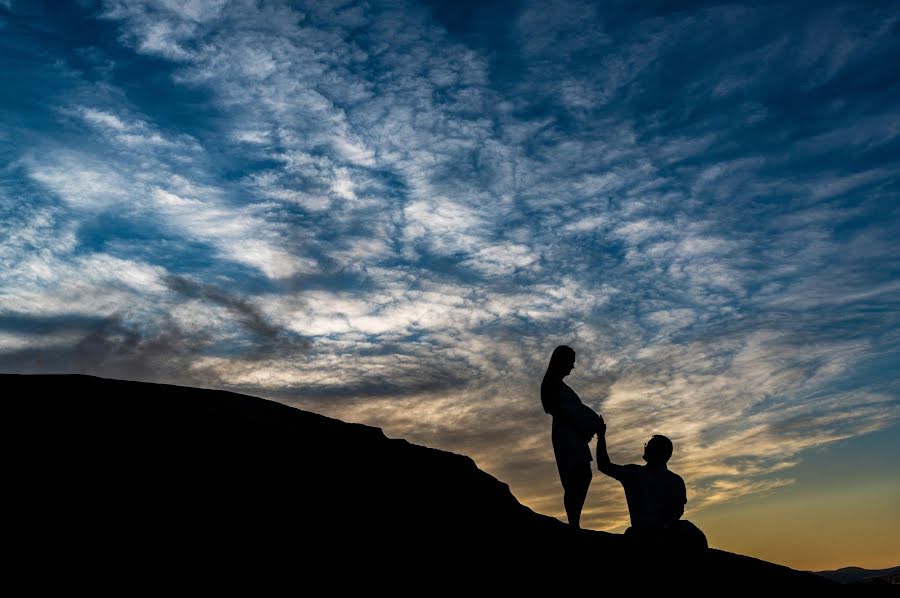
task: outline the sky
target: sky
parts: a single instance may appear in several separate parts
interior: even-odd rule
[[[550,439],[550,419],[540,407],[539,385],[553,347],[566,343],[577,351],[576,365],[567,382],[607,422],[610,453],[616,463],[639,462],[643,444],[654,432],[670,436],[676,448],[669,466],[687,481],[687,517],[704,528],[713,546],[805,569],[900,566],[900,112],[900,16],[893,2],[784,3],[507,1],[483,2],[177,0],[46,2],[0,0],[0,372],[77,373],[236,390],[386,430],[387,435],[470,455],[535,511],[565,519]],[[627,527],[627,509],[619,483],[596,472],[581,524],[618,533]]]

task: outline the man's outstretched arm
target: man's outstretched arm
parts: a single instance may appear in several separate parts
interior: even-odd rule
[[[611,462],[607,451],[605,435],[606,426],[603,425],[598,434],[596,450],[596,460],[599,471],[619,480],[624,470],[624,466],[618,465]]]

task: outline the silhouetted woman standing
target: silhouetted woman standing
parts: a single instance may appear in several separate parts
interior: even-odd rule
[[[569,524],[576,529],[580,528],[580,516],[592,478],[590,441],[593,436],[606,428],[601,417],[581,402],[580,398],[563,380],[573,369],[575,361],[575,350],[562,344],[554,349],[541,385],[541,402],[546,413],[553,415],[552,430],[552,442],[558,469],[564,492],[564,504]]]

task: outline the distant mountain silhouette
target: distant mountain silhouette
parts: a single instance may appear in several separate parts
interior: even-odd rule
[[[33,594],[58,595],[61,590],[126,595],[299,595],[306,590],[414,592],[421,595],[450,592],[515,594],[545,588],[602,594],[614,587],[638,593],[651,587],[718,591],[724,588],[826,590],[842,587],[817,575],[717,550],[692,555],[657,555],[630,551],[621,535],[573,530],[555,519],[535,513],[518,503],[506,485],[480,470],[466,457],[385,437],[380,429],[347,423],[266,400],[226,392],[80,376],[0,376],[9,460],[4,484],[13,525],[4,530],[7,546],[16,548],[16,571]]]
[[[842,584],[857,583],[879,583],[896,585],[900,585],[900,566],[896,566],[888,569],[870,570],[858,567],[845,567],[837,570],[819,571],[815,573]]]

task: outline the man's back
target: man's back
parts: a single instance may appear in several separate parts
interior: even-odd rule
[[[681,477],[667,469],[666,465],[643,465],[631,464],[621,466],[613,465],[607,473],[621,482],[626,495],[632,527],[638,528],[659,526],[674,523],[683,513],[684,506],[687,501],[685,484]]]

